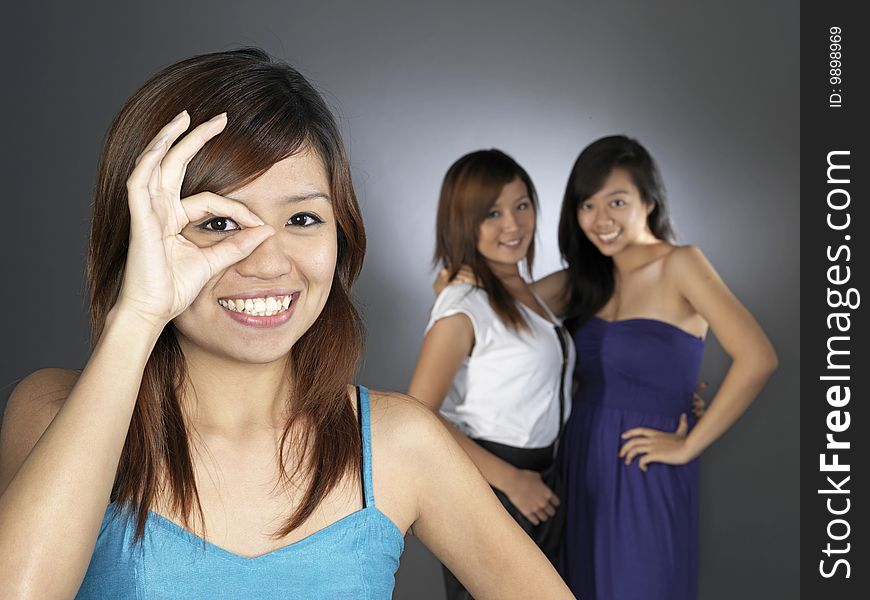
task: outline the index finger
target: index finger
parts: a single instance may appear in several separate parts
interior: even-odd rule
[[[659,432],[653,429],[641,427],[626,430],[621,436],[624,439],[643,435],[644,436],[648,436],[650,437]]]
[[[152,139],[140,155],[136,158],[133,170],[127,179],[127,189],[137,193],[143,193],[157,166],[163,158],[172,144],[187,128],[189,124],[189,114],[184,110],[162,128]]]
[[[174,188],[179,189],[188,163],[207,142],[224,130],[227,123],[227,114],[223,112],[200,124],[177,142],[166,155],[161,164],[162,171],[161,178],[164,182],[170,182]]]
[[[165,139],[167,146],[171,146],[177,137],[186,129],[189,124],[189,116],[186,109],[174,117],[169,123],[165,124],[151,140],[143,151],[139,155],[136,159],[134,164],[138,165],[146,154],[152,150],[159,141]]]
[[[251,227],[261,226],[265,223],[244,204],[236,200],[230,199],[211,192],[202,192],[182,199],[182,206],[191,224],[207,216],[230,217],[241,225]]]

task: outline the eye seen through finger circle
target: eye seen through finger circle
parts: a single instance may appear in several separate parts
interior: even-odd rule
[[[239,230],[240,226],[234,221],[226,217],[216,217],[205,222],[198,226],[199,228],[207,231],[224,232],[228,231]]]
[[[320,217],[313,213],[306,212],[295,214],[288,219],[288,225],[299,227],[309,227],[314,225],[321,224],[324,222]]]

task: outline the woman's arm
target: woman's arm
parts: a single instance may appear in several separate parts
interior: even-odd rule
[[[67,396],[64,391],[48,404],[49,410],[39,408],[47,393],[56,394],[60,383],[56,371],[38,372],[18,385],[8,404],[0,449],[0,580],[1,590],[16,598],[53,598],[74,596],[86,572],[108,501],[147,360],[164,326],[191,304],[209,278],[248,255],[273,232],[242,204],[206,192],[181,200],[178,195],[186,164],[206,142],[225,128],[225,116],[203,123],[173,145],[191,124],[186,112],[164,127],[141,155],[127,182],[131,229],[128,254],[119,299],[110,312],[92,356]],[[179,235],[186,224],[209,215],[230,217],[249,228],[209,248],[199,248]]]
[[[414,401],[392,399],[378,412],[385,417],[373,419],[376,495],[389,511],[396,505],[408,506],[407,522],[412,522],[414,534],[451,570],[474,597],[480,600],[525,600],[530,598],[565,599],[573,597],[551,564],[528,536],[507,513],[465,452],[461,451],[453,437],[431,413]],[[378,473],[391,474],[388,480],[378,477]]]
[[[542,481],[539,474],[533,471],[519,470],[475,443],[451,423],[437,414],[461,363],[470,353],[474,343],[474,331],[470,318],[462,313],[439,319],[427,332],[407,394],[419,400],[441,419],[456,441],[466,452],[489,483],[506,494],[511,501],[527,519],[535,525],[555,514],[554,506],[558,506],[559,500]]]
[[[567,307],[568,298],[568,272],[566,268],[552,273],[539,280],[534,281],[531,285],[532,290],[544,301],[552,312],[560,317],[564,315]]]
[[[40,598],[69,597],[75,595],[89,563],[106,507],[146,362],[159,333],[133,315],[124,312],[111,315],[87,365],[70,391],[70,375],[58,370],[39,371],[20,382],[9,399],[0,440],[0,552],[4,558],[0,565],[0,587],[15,598]]]
[[[671,464],[683,464],[697,457],[729,428],[746,410],[777,366],[777,356],[768,338],[749,312],[731,292],[699,249],[691,245],[675,249],[665,260],[665,276],[699,315],[706,320],[724,349],[732,359],[732,364],[704,416],[685,438],[664,433],[658,441],[648,439],[652,430],[639,428],[626,432],[624,438],[634,438],[622,448],[621,454],[628,462],[639,453],[646,453],[639,459],[639,466],[644,469],[649,462],[663,462]]]

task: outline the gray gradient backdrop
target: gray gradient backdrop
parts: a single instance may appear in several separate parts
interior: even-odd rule
[[[188,55],[255,44],[299,67],[326,96],[340,117],[368,230],[370,248],[356,296],[369,330],[361,381],[374,388],[406,389],[432,299],[430,266],[438,188],[446,167],[463,153],[485,147],[500,147],[526,167],[540,191],[539,258],[534,271],[540,276],[560,267],[555,236],[560,199],[569,170],[580,149],[597,137],[619,131],[634,135],[648,146],[663,170],[681,240],[700,245],[721,274],[763,325],[779,352],[781,367],[747,415],[703,456],[701,559],[701,599],[798,597],[798,370],[799,366],[798,287],[799,16],[797,2],[555,2],[511,5],[496,1],[468,3],[449,0],[436,3],[333,2],[257,2],[15,3],[4,26],[4,229],[0,244],[7,314],[0,367],[1,404],[18,378],[42,366],[81,367],[89,351],[83,278],[90,198],[101,141],[113,115],[136,86],[157,69]],[[398,576],[396,598],[441,598],[442,586],[437,561],[411,537]],[[711,335],[702,372],[714,391],[727,367],[728,360]]]

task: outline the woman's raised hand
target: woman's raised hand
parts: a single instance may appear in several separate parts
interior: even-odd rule
[[[266,225],[243,204],[209,192],[204,192],[182,199],[180,193],[187,166],[196,153],[211,139],[225,129],[227,121],[225,112],[199,125],[179,140],[190,124],[190,116],[184,111],[162,129],[138,158],[134,169],[126,182],[131,222],[129,246],[122,286],[116,306],[129,310],[157,326],[162,327],[191,304],[208,280],[224,269],[248,256],[257,246],[274,233],[274,229]],[[185,227],[210,215],[227,217],[238,223],[243,229],[211,246],[201,248],[180,234]]]
[[[463,265],[452,280],[450,279],[448,269],[442,267],[433,283],[433,289],[437,297],[448,285],[459,284],[469,284],[475,286],[480,286],[479,282],[472,269],[468,265]]]

